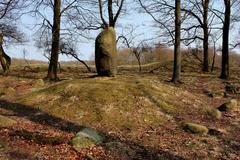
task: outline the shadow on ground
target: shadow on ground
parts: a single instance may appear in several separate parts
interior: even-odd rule
[[[85,127],[77,124],[51,115],[46,112],[40,110],[29,106],[16,103],[12,103],[4,100],[0,100],[0,108],[14,112],[14,116],[15,116],[27,119],[35,123],[37,123],[43,125],[47,125],[61,131],[71,133],[75,133],[79,131]],[[115,141],[119,141],[133,150],[135,154],[130,157],[132,159],[148,159],[146,160],[164,159],[175,160],[184,159],[184,158],[166,151],[160,150],[154,148],[146,147],[142,145],[128,140],[124,141],[120,140],[120,138],[111,136],[106,133],[103,133],[107,138],[106,144],[108,142]],[[24,134],[26,133],[22,133],[20,134]],[[35,134],[34,132],[33,135]]]

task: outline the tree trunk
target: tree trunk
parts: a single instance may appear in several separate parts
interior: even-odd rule
[[[212,63],[211,72],[213,72],[215,63],[216,55],[216,42],[214,42],[213,51],[213,58]]]
[[[175,36],[174,53],[174,67],[172,81],[174,83],[176,83],[180,81],[181,64],[181,56],[180,45],[180,41],[181,31],[180,33],[181,25],[181,0],[175,0],[175,31]]]
[[[204,11],[203,16],[203,22],[204,38],[203,42],[204,52],[203,68],[202,70],[205,72],[208,72],[209,70],[209,61],[208,46],[209,33],[208,32],[208,16],[209,4],[209,0],[205,0],[203,3],[203,7]]]
[[[52,36],[52,47],[51,52],[50,63],[49,65],[47,78],[51,80],[58,80],[57,74],[58,66],[58,60],[60,45],[60,24],[61,20],[60,19],[61,17],[60,12],[61,4],[61,0],[54,0],[54,15],[53,19]]]
[[[231,0],[224,0],[225,6],[225,17],[223,27],[223,31],[222,48],[222,65],[221,74],[220,78],[223,79],[229,79],[229,48],[229,36],[230,22],[231,6]]]
[[[11,63],[11,59],[5,52],[2,45],[3,45],[3,35],[4,34],[0,33],[0,57],[1,67],[2,65],[4,75],[8,73],[10,68]]]
[[[138,63],[139,68],[139,72],[143,71],[142,70],[141,63],[141,56],[139,55],[137,56],[136,56]]]

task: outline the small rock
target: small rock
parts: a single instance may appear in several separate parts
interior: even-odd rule
[[[70,141],[72,142],[70,142],[73,147],[76,151],[80,151],[82,149],[93,147],[96,145],[103,143],[103,142],[105,138],[105,137],[101,135],[95,130],[91,128],[83,128],[82,130],[78,132],[76,136]]]
[[[225,93],[223,92],[210,92],[212,91],[208,92],[208,96],[214,98],[224,97],[225,95]]]
[[[0,127],[6,127],[11,126],[17,123],[16,121],[7,117],[0,115]]]
[[[225,88],[227,92],[232,93],[239,93],[240,89],[240,86],[231,84],[228,85],[227,84]]]
[[[207,109],[206,113],[210,116],[217,119],[221,119],[222,115],[222,113],[218,110],[214,108],[210,109]]]
[[[224,132],[224,130],[212,128],[210,128],[208,133],[213,136],[221,136],[225,134],[227,132]]]
[[[219,111],[224,112],[228,112],[234,110],[236,107],[237,109],[237,101],[234,99],[232,99],[232,100],[223,104],[219,107],[218,108]]]
[[[17,92],[16,91],[14,88],[10,87],[6,88],[8,89],[3,90],[3,93],[6,95],[13,95]]]
[[[184,122],[183,121],[182,126],[185,131],[188,131],[192,133],[199,134],[204,135],[202,134],[207,134],[208,132],[208,128],[202,125],[188,122]]]
[[[43,79],[37,79],[35,83],[36,86],[44,86],[45,84],[45,83]]]

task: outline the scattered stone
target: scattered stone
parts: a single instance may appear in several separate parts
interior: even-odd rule
[[[208,115],[216,119],[221,119],[222,115],[222,113],[218,110],[214,108],[210,109],[207,109],[206,112]]]
[[[240,86],[231,84],[228,85],[227,84],[225,88],[227,92],[232,93],[239,93],[240,89]]]
[[[40,86],[40,87],[45,85],[45,83],[43,79],[37,79],[35,83],[36,86]]]
[[[209,133],[208,132],[208,128],[202,125],[188,122],[184,122],[183,121],[182,126],[185,131],[188,131],[195,134],[201,134],[201,135]]]
[[[220,129],[210,128],[208,134],[214,136],[222,136],[222,135],[226,134],[226,131]]]
[[[10,87],[6,88],[8,89],[3,90],[3,93],[6,95],[13,95],[17,92],[16,91],[14,88]]]
[[[237,108],[237,101],[234,99],[232,99],[232,100],[223,104],[219,107],[218,108],[219,111],[224,112],[229,112]]]
[[[81,149],[90,148],[102,143],[105,139],[105,137],[99,134],[95,129],[89,128],[83,128],[82,130],[78,132],[76,136],[70,141],[72,142],[70,142],[73,147],[76,151],[80,151]]]
[[[214,98],[218,98],[223,97],[227,94],[224,92],[210,92],[212,91],[208,92],[208,96]]]
[[[7,117],[0,115],[0,127],[7,127],[12,126],[17,123],[16,121]]]
[[[6,150],[5,149],[5,145],[4,145],[0,143],[0,151]]]

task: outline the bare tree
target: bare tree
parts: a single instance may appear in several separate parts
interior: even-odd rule
[[[51,80],[58,80],[57,74],[58,64],[58,60],[60,45],[60,33],[61,15],[61,0],[54,0],[53,8],[54,12],[53,18],[52,35],[52,42],[51,53],[50,62],[48,70],[47,78]]]
[[[74,45],[68,42],[61,42],[60,47],[60,53],[64,54],[65,55],[70,56],[74,58],[85,66],[89,72],[91,72],[91,68],[82,60],[78,57],[77,51]]]
[[[3,45],[3,35],[4,34],[0,33],[0,61],[5,75],[6,74],[7,74],[9,70],[11,62],[11,59],[5,52],[2,45]]]
[[[220,78],[224,79],[228,79],[229,77],[229,35],[231,15],[231,0],[224,0],[225,8],[224,20],[223,25],[222,49],[222,67],[221,74]]]
[[[88,1],[85,0],[81,1],[73,0],[55,0],[53,1],[49,0],[43,1],[39,0],[34,3],[35,4],[31,12],[33,16],[38,18],[42,20],[41,22],[36,24],[36,27],[38,27],[37,36],[35,37],[39,37],[36,40],[38,48],[44,48],[44,55],[50,60],[47,77],[45,78],[52,80],[57,80],[58,78],[57,74],[58,66],[58,61],[59,53],[65,54],[69,54],[69,52],[61,52],[61,42],[65,42],[78,41],[80,34],[82,37],[80,30],[82,31],[87,28],[84,26],[89,26],[91,23],[91,19],[84,16],[91,15],[91,16],[94,14],[86,14],[92,12],[80,5],[87,4]],[[45,10],[53,12],[52,20],[49,19],[48,13],[44,13]],[[77,25],[82,24],[86,21],[86,24],[82,25],[82,28]],[[71,55],[77,58],[75,53]],[[91,3],[93,1],[89,1]],[[53,35],[50,37],[49,35]]]
[[[175,36],[174,53],[174,67],[172,81],[174,83],[176,83],[180,81],[181,65],[181,52],[180,47],[181,31],[181,0],[175,0]]]
[[[11,62],[11,58],[6,54],[3,48],[3,44],[4,42],[10,44],[11,44],[14,42],[22,42],[24,38],[23,33],[18,30],[16,22],[21,16],[22,15],[25,8],[28,4],[27,5],[27,1],[19,0],[8,0],[4,1],[1,1],[0,4],[0,59],[4,74],[7,74],[9,70]]]
[[[142,70],[141,59],[143,50],[142,52],[142,50],[144,43],[144,41],[141,41],[136,45],[133,44],[133,38],[135,37],[131,37],[134,35],[132,35],[129,37],[128,37],[124,35],[120,35],[117,40],[117,42],[121,39],[123,39],[123,43],[128,47],[126,48],[129,48],[132,54],[136,57],[138,64],[139,68],[139,72],[143,71]]]
[[[217,53],[217,46],[216,48],[217,43],[222,36],[222,34],[220,34],[217,32],[215,33],[210,35],[212,41],[213,47],[213,55],[212,59],[211,72],[213,72],[215,64],[215,61]]]
[[[214,13],[210,12],[215,4],[215,1],[207,0],[183,0],[181,9],[182,15],[181,20],[182,24],[181,31],[181,42],[188,46],[192,44],[195,40],[201,40],[203,43],[203,53],[202,69],[204,72],[208,72],[209,64],[209,35],[212,29],[220,29],[215,26],[216,23],[215,20],[218,17]],[[173,1],[167,0],[156,0],[146,1],[138,0],[141,6],[153,19],[159,26],[160,30],[163,30],[164,32],[160,31],[161,35],[158,36],[165,42],[174,44],[174,35],[175,29],[173,24],[174,24],[173,20],[175,16],[174,13],[175,7]]]

